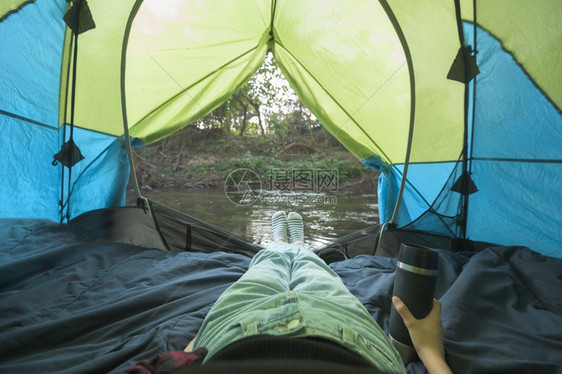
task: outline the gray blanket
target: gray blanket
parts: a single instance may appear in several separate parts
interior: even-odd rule
[[[251,258],[243,255],[222,252],[208,253],[174,253],[127,244],[93,240],[86,227],[79,230],[44,220],[0,219],[0,372],[85,373],[117,372],[144,358],[166,351],[183,349],[196,333],[210,307],[222,292],[246,271]],[[442,302],[447,358],[455,373],[507,372],[512,373],[554,373],[562,370],[562,260],[543,256],[522,247],[494,247],[475,253],[454,253],[441,251],[436,297]],[[387,331],[395,263],[395,259],[360,255],[355,258],[331,264],[351,292],[357,296],[381,326]],[[411,373],[425,373],[422,363],[411,363],[406,370]]]

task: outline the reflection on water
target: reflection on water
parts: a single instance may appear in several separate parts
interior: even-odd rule
[[[359,230],[370,225],[378,224],[378,209],[376,193],[371,194],[349,191],[342,191],[326,193],[265,191],[256,198],[252,198],[252,204],[240,205],[241,200],[227,196],[223,188],[210,189],[190,190],[176,189],[153,191],[145,196],[170,207],[211,223],[238,235],[242,236],[255,243],[265,245],[271,240],[271,217],[277,210],[296,211],[302,215],[305,223],[305,241],[307,246],[314,248],[327,243],[339,237]]]

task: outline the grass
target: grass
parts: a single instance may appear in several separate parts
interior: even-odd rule
[[[252,170],[264,181],[275,182],[280,178],[286,178],[292,171],[336,171],[339,182],[356,179],[374,172],[362,164],[342,147],[328,144],[317,146],[314,152],[304,149],[293,149],[287,151],[276,136],[241,137],[237,136],[224,137],[218,136],[208,136],[207,132],[202,131],[193,136],[184,135],[170,138],[148,146],[140,148],[136,151],[142,159],[137,164],[137,173],[141,178],[141,184],[155,187],[165,185],[181,186],[202,184],[208,186],[219,186],[232,171],[243,168]]]
[[[347,160],[340,156],[336,155],[324,159],[314,157],[309,160],[302,160],[282,161],[276,158],[265,156],[253,156],[241,158],[232,158],[226,162],[220,161],[215,166],[216,170],[223,171],[225,176],[233,170],[240,168],[244,168],[252,170],[264,180],[271,180],[272,175],[274,182],[276,173],[271,173],[276,170],[287,171],[298,170],[302,171],[307,170],[336,170],[338,175],[341,180],[359,177],[364,169],[368,169],[356,161]]]

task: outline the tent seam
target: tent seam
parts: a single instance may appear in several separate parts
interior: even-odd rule
[[[502,50],[512,58],[515,63],[538,91],[541,92],[542,96],[555,108],[558,114],[562,115],[562,108],[557,105],[550,97],[540,86],[537,82],[523,65],[510,50],[505,47],[503,40],[499,38],[495,35],[489,29],[485,28],[480,25],[477,25],[477,28],[479,28],[490,35],[496,41],[500,44]],[[465,20],[462,22],[473,23],[467,20]]]
[[[0,23],[4,21],[12,15],[17,13],[22,10],[25,6],[35,3],[36,0],[28,0],[23,3],[18,7],[6,13],[1,17],[0,18]]]
[[[19,120],[25,122],[52,130],[58,130],[58,127],[54,127],[49,125],[45,123],[40,122],[17,114],[0,109],[0,114]]]

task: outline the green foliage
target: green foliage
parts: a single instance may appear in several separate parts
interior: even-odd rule
[[[201,165],[192,165],[187,168],[187,169],[185,173],[186,176],[195,176],[199,175],[200,176],[204,176],[208,174],[209,172],[207,168],[205,166]]]
[[[196,183],[219,186],[232,171],[241,168],[250,169],[259,175],[263,183],[276,181],[271,178],[282,178],[294,170],[336,171],[340,182],[366,175],[372,171],[363,165],[353,157],[325,130],[307,126],[300,129],[315,133],[309,137],[301,132],[297,138],[289,131],[284,138],[281,134],[251,135],[242,137],[228,134],[219,129],[201,129],[194,126],[188,126],[179,132],[157,143],[136,149],[141,169],[137,171],[137,175],[145,175],[145,184],[162,185],[192,185]]]
[[[347,160],[338,155],[334,155],[327,158],[314,157],[310,160],[295,161],[290,163],[291,168],[295,169],[310,170],[317,170],[321,169],[326,170],[337,170],[339,178],[344,179],[359,177],[363,171],[367,169],[367,168],[358,162]]]
[[[239,158],[233,158],[226,162],[216,162],[215,169],[220,171],[224,171],[224,177],[235,169],[244,168],[249,169],[258,174],[262,181],[269,180],[272,174],[272,170],[337,170],[338,176],[341,180],[359,177],[367,168],[356,161],[347,160],[338,155],[334,155],[324,159],[317,157],[313,157],[312,160],[304,160],[282,161],[276,158],[267,156],[250,156]]]
[[[216,168],[219,170],[224,170],[226,175],[235,169],[242,168],[250,169],[260,176],[260,178],[266,178],[270,170],[274,168],[279,168],[283,167],[283,162],[275,158],[267,156],[252,156],[248,155],[247,157],[239,158],[233,158],[225,163],[221,163],[220,168]]]

